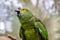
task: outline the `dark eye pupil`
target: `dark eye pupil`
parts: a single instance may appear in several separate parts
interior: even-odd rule
[[[24,9],[23,8],[23,10],[24,10]]]

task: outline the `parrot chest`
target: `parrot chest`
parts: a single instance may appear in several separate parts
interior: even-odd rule
[[[26,39],[27,40],[40,40],[39,34],[37,34],[35,29],[33,28],[35,27],[34,23],[35,21],[33,20],[35,19],[31,20],[28,22],[23,23],[22,21],[23,25],[22,23],[21,26],[24,30],[24,36]]]
[[[26,40],[39,40],[39,38],[34,29],[30,29],[28,30],[28,29],[24,31],[26,32],[24,32]]]
[[[22,26],[24,30],[31,29],[35,28],[34,27],[34,22],[27,22],[25,23],[24,23],[20,26]]]
[[[34,28],[34,24],[32,23],[27,23],[29,24],[25,24],[24,23],[23,28],[25,31],[24,32],[26,40],[40,40],[40,39]]]

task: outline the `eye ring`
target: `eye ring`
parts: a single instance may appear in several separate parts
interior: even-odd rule
[[[22,9],[22,11],[25,11],[25,9]]]
[[[23,8],[22,10],[24,10]]]

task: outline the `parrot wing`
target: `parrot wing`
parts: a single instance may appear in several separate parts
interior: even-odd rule
[[[38,30],[38,32],[42,38],[48,40],[48,34],[47,29],[46,29],[44,24],[39,20],[35,20],[37,21],[34,23],[36,30],[37,32]]]
[[[26,40],[25,38],[24,31],[24,30],[21,26],[19,34],[20,38],[22,38],[22,40]]]

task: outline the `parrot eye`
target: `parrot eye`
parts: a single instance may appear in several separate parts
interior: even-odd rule
[[[22,10],[24,10],[23,8]]]
[[[25,9],[22,9],[22,11],[25,11]]]
[[[22,9],[20,10],[22,13],[26,12],[26,9]]]

